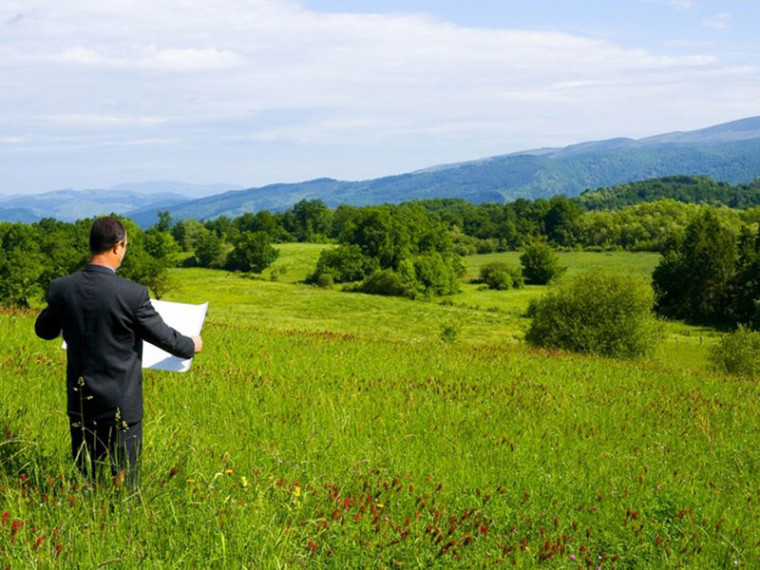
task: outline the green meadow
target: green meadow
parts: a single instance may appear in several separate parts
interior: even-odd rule
[[[145,441],[139,501],[110,480],[91,486],[78,477],[70,461],[64,397],[65,355],[57,342],[41,342],[32,331],[37,310],[1,310],[0,392],[0,568],[86,568],[416,568],[420,567],[689,568],[759,567],[760,563],[760,413],[757,384],[712,373],[705,357],[718,332],[671,322],[659,352],[646,360],[622,361],[529,349],[521,340],[529,324],[524,308],[546,290],[542,286],[495,293],[468,282],[484,263],[500,258],[518,264],[515,253],[471,256],[461,294],[428,302],[371,296],[303,285],[324,245],[285,244],[276,263],[259,277],[204,269],[172,269],[177,287],[166,299],[189,303],[210,302],[202,351],[187,374],[145,371]],[[657,254],[561,253],[569,274],[586,270],[620,271],[647,278],[657,263]],[[455,331],[453,343],[441,340],[444,330]]]

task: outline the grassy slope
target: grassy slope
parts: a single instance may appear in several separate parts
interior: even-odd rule
[[[0,364],[0,510],[10,514],[0,525],[0,566],[91,567],[109,561],[114,567],[231,567],[321,565],[336,567],[459,565],[469,567],[504,562],[530,568],[544,557],[558,567],[576,567],[578,562],[606,567],[720,567],[758,563],[758,433],[757,386],[659,360],[631,363],[526,350],[511,337],[525,325],[515,313],[472,308],[502,301],[488,291],[467,290],[454,306],[322,291],[293,283],[320,248],[287,246],[280,261],[292,267],[278,282],[252,280],[220,272],[177,270],[182,285],[173,300],[211,303],[204,337],[206,348],[187,375],[146,371],[146,444],[141,505],[125,504],[107,486],[95,492],[70,488],[76,480],[67,459],[67,433],[61,398],[65,356],[55,343],[45,343],[32,337],[33,312],[0,312],[5,348]],[[575,258],[586,264],[613,262],[640,272],[648,262],[622,255]],[[447,346],[438,340],[440,323],[464,320],[460,342]],[[13,534],[12,520],[26,523]]]

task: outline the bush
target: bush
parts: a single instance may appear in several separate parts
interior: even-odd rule
[[[448,344],[455,342],[458,338],[461,331],[461,323],[453,321],[451,322],[443,323],[440,327],[440,334],[439,336],[441,341]]]
[[[541,285],[546,284],[560,276],[567,269],[561,265],[557,255],[548,244],[541,242],[535,242],[525,248],[520,260],[522,266],[524,278],[528,283]]]
[[[522,271],[518,268],[514,268],[503,262],[490,262],[481,268],[480,275],[480,282],[484,283],[489,289],[502,290],[507,290],[511,288],[520,288],[524,286],[524,280],[522,275]]]
[[[624,358],[638,357],[648,353],[653,349],[662,336],[662,327],[650,313],[654,303],[654,294],[648,283],[622,275],[600,272],[587,272],[559,284],[528,309],[534,318],[526,335],[526,341],[534,346]]]
[[[407,295],[407,291],[399,274],[389,268],[385,270],[377,270],[364,280],[365,281],[354,290],[370,294],[392,296],[403,296]]]
[[[753,331],[740,325],[737,331],[722,336],[719,343],[712,348],[709,354],[709,360],[716,369],[729,374],[751,378],[760,377],[760,332]]]
[[[331,288],[334,284],[334,280],[332,275],[328,273],[320,273],[314,277],[313,282],[320,288]]]

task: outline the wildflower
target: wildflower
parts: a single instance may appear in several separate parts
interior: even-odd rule
[[[247,488],[248,484],[248,481],[246,477],[244,476],[242,476],[240,482],[241,480],[241,485],[243,488]]]
[[[301,496],[302,495],[302,491],[300,485],[296,484],[294,486],[293,492],[293,496],[297,498]]]

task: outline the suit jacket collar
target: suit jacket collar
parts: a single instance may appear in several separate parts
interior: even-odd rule
[[[84,267],[83,271],[102,273],[108,275],[115,275],[115,270],[109,267],[103,266],[101,265],[89,264]]]

